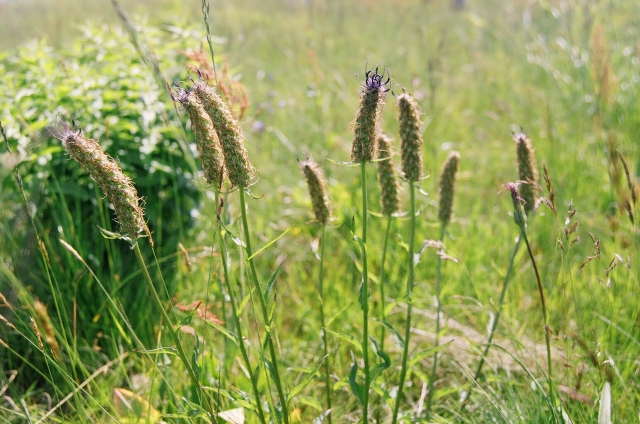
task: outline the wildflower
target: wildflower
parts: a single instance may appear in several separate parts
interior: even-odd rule
[[[422,173],[422,137],[420,131],[419,109],[414,99],[408,93],[402,93],[398,98],[400,133],[402,161],[402,166],[405,179],[410,182],[418,181],[421,177]]]
[[[517,149],[517,159],[519,175],[519,180],[522,185],[519,193],[524,200],[524,209],[527,214],[534,210],[536,205],[537,180],[539,176],[533,148],[531,141],[524,133],[520,132],[513,135],[513,138],[516,143]]]
[[[460,158],[460,154],[456,151],[452,151],[444,162],[439,181],[439,192],[440,196],[439,207],[439,219],[443,226],[448,224],[450,222],[452,211],[452,205],[454,194],[454,190],[456,175]]]
[[[299,165],[306,179],[315,215],[317,221],[324,225],[330,217],[330,205],[326,187],[326,181],[322,170],[314,160],[308,158]]]
[[[398,210],[398,186],[391,158],[392,154],[391,139],[384,134],[380,134],[377,139],[378,143],[378,159],[377,163],[378,167],[378,177],[381,193],[381,201],[382,213],[388,217]]]

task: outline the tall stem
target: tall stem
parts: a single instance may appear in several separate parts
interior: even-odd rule
[[[552,365],[550,341],[548,322],[548,318],[544,293],[539,273],[535,259],[528,240],[524,226],[520,226],[522,236],[526,245],[534,270],[541,300],[544,323],[544,330],[547,354],[548,375],[547,379],[549,388],[549,396],[553,414],[555,415],[555,411],[554,390],[552,378]]]
[[[323,224],[320,242],[321,243],[320,252],[320,261],[318,289],[320,300],[320,311],[321,327],[323,343],[324,364],[325,368],[325,382],[327,406],[328,411],[332,409],[332,388],[330,374],[331,372],[328,351],[328,342],[326,329],[324,309],[325,305],[324,288],[324,260],[325,244],[326,224]],[[327,416],[329,424],[332,423],[331,413]]]
[[[392,217],[388,215],[385,236],[383,244],[383,250],[381,259],[380,280],[380,320],[381,324],[380,346],[380,350],[384,352],[385,336],[386,328],[384,324],[386,320],[385,305],[386,305],[385,298],[385,277],[386,279],[385,271],[386,253],[387,253],[389,234],[390,236],[391,221]]]
[[[440,320],[441,310],[441,279],[442,258],[439,254],[437,257],[436,276],[436,292],[435,296],[436,310],[435,345],[436,349],[439,345]],[[437,369],[438,355],[437,350],[434,354],[431,375],[429,382],[426,409],[427,418],[430,416],[432,402],[435,392],[435,382]],[[443,241],[445,232],[445,224],[441,224],[440,241],[441,243]]]
[[[260,395],[257,384],[257,380],[255,376],[245,347],[241,324],[237,309],[237,304],[235,298],[235,291],[232,286],[228,268],[228,255],[225,242],[222,236],[219,223],[220,216],[217,216],[216,220],[218,244],[219,245],[222,261],[224,280],[231,304],[237,343],[240,349],[251,383],[252,388],[256,402],[256,407],[259,419],[262,424],[266,424],[266,421]],[[215,195],[216,209],[218,208],[220,191],[216,190]]]
[[[406,295],[407,307],[407,313],[405,327],[405,335],[402,358],[400,378],[397,396],[392,418],[392,424],[396,424],[400,405],[402,401],[403,392],[403,388],[407,372],[407,364],[410,336],[412,307],[413,303],[412,294],[414,282],[414,255],[415,233],[416,220],[415,213],[415,194],[414,181],[409,181],[410,197],[410,234],[408,252],[408,274]]]
[[[250,269],[251,279],[258,296],[260,307],[263,317],[266,335],[266,339],[269,350],[272,363],[273,378],[280,398],[283,420],[285,424],[289,424],[289,417],[288,413],[287,402],[282,385],[279,373],[278,358],[273,341],[272,334],[273,329],[270,322],[264,293],[260,285],[254,263],[247,217],[245,194],[244,189],[240,188],[241,217],[243,226],[246,249]]]
[[[209,414],[212,421],[214,414],[210,404],[202,399],[202,389],[199,380],[190,364],[191,364],[185,353],[176,330],[173,327],[172,321],[167,313],[159,296],[155,288],[149,273],[138,243],[136,243],[134,249],[143,277],[151,294],[167,325],[170,334],[176,346],[177,353],[187,370],[190,378],[196,389],[199,404],[204,407]]]
[[[370,382],[370,369],[368,349],[369,342],[368,327],[368,320],[369,304],[368,299],[369,295],[368,278],[368,255],[363,254],[363,273],[362,292],[363,302],[362,306],[363,312],[363,336],[362,345],[364,361],[364,368],[365,380],[363,398],[363,423],[368,423],[368,402]],[[361,162],[361,177],[362,199],[363,203],[362,208],[362,218],[363,222],[362,227],[362,240],[365,247],[364,252],[366,252],[367,234],[368,203],[367,194],[366,167],[366,162]]]
[[[490,321],[490,327],[487,339],[478,365],[474,376],[474,380],[478,380],[480,377],[483,365],[485,361],[492,342],[493,337],[498,324],[505,298],[507,287],[511,277],[514,261],[522,241],[522,237],[518,236],[509,262],[503,282],[503,285],[494,318]]]

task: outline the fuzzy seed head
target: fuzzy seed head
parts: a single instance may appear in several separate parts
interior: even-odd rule
[[[517,159],[519,175],[519,179],[522,184],[520,191],[520,195],[524,201],[524,209],[527,214],[534,210],[536,205],[537,193],[537,183],[539,176],[533,148],[531,141],[523,132],[514,134],[513,138],[516,143],[517,151]]]
[[[117,163],[103,151],[97,141],[85,138],[80,132],[72,130],[65,124],[65,131],[59,136],[63,146],[69,153],[70,157],[79,163],[90,175],[97,184],[105,193],[112,204],[120,226],[120,234],[126,239],[133,243],[144,234],[151,236],[144,218],[144,211],[140,204],[140,200],[130,178],[125,175]]]
[[[204,80],[200,79],[193,87],[194,92],[212,121],[215,130],[220,140],[225,160],[225,164],[231,184],[235,187],[244,188],[249,186],[252,178],[256,172],[249,160],[247,151],[244,145],[244,137],[240,123],[236,119],[225,101],[217,93],[212,87],[208,86]]]
[[[375,159],[377,147],[376,143],[377,125],[377,119],[383,105],[384,95],[387,91],[385,87],[389,83],[389,79],[384,83],[383,76],[377,73],[377,67],[375,71],[368,71],[366,74],[366,79],[360,99],[358,110],[355,118],[351,125],[354,135],[351,154],[351,162],[358,163],[370,162]]]
[[[403,93],[397,97],[399,110],[399,128],[401,144],[402,166],[405,179],[410,182],[418,181],[422,175],[422,136],[420,130],[420,111],[418,106],[414,99],[407,93]]]
[[[322,224],[326,224],[330,217],[330,204],[326,188],[326,181],[322,170],[314,160],[308,159],[300,163],[300,167],[306,179],[311,199],[316,220]]]
[[[392,160],[392,153],[391,139],[384,134],[380,134],[377,139],[378,154],[377,158],[378,172],[378,177],[381,193],[381,203],[382,213],[386,216],[390,216],[397,211],[399,202],[398,197],[399,186],[396,178]]]
[[[440,197],[439,202],[439,219],[443,226],[445,226],[451,221],[452,209],[456,176],[460,159],[460,154],[456,151],[452,151],[448,156],[443,165],[439,181],[439,193]]]
[[[195,136],[196,144],[202,163],[205,180],[210,184],[220,188],[224,179],[226,171],[224,164],[224,155],[218,135],[214,129],[212,121],[199,100],[193,92],[183,90],[179,89],[176,98],[185,108],[190,118],[191,126]]]

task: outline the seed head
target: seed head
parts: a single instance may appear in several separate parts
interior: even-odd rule
[[[191,127],[195,135],[196,144],[202,163],[205,180],[210,184],[219,188],[222,184],[226,171],[224,164],[224,156],[220,141],[210,118],[203,107],[201,102],[192,91],[177,89],[177,94],[173,97],[183,105],[189,115],[191,123]]]
[[[399,116],[402,163],[402,167],[405,179],[411,182],[418,181],[422,175],[422,137],[420,131],[421,122],[419,117],[420,111],[418,106],[414,99],[407,93],[403,93],[397,97],[399,110]]]
[[[510,191],[511,195],[514,209],[514,222],[523,230],[526,223],[526,214],[523,206],[524,200],[518,190],[518,183],[510,182],[503,185]]]
[[[58,136],[69,153],[70,157],[75,160],[87,171],[97,184],[105,193],[112,204],[120,226],[120,234],[134,245],[136,240],[144,234],[151,236],[144,218],[144,209],[139,205],[140,200],[130,178],[125,175],[117,163],[108,155],[104,153],[97,141],[85,138],[80,131],[71,130],[67,125],[63,123],[65,130]]]
[[[520,194],[524,201],[524,209],[527,214],[534,210],[536,205],[537,191],[537,182],[539,176],[533,148],[531,141],[524,133],[520,132],[513,135],[513,138],[516,143],[517,149],[517,159],[519,175],[519,179],[522,184],[520,190]]]
[[[376,150],[377,118],[381,109],[383,104],[384,94],[388,91],[387,86],[391,78],[388,77],[386,81],[383,81],[383,74],[378,74],[378,67],[373,71],[366,71],[366,79],[360,99],[358,110],[355,118],[351,125],[354,135],[352,146],[351,157],[352,162],[358,163],[371,162],[376,156]]]
[[[444,227],[450,222],[452,211],[452,207],[456,175],[460,158],[460,154],[456,151],[452,151],[447,158],[443,165],[439,181],[439,192],[440,196],[439,205],[439,219]]]
[[[390,216],[397,211],[399,202],[398,197],[398,185],[394,170],[393,163],[391,159],[392,154],[391,139],[384,134],[380,134],[377,139],[378,154],[377,158],[378,172],[378,177],[381,193],[381,201],[382,213],[386,216]]]
[[[317,221],[324,225],[330,217],[330,204],[326,188],[326,181],[322,170],[314,160],[308,159],[300,163],[300,167],[306,179],[315,215]]]
[[[235,187],[243,188],[248,187],[255,172],[255,170],[249,160],[247,151],[244,145],[244,137],[240,123],[236,119],[226,103],[217,93],[212,87],[208,86],[204,80],[202,78],[192,87],[195,94],[202,104],[206,112],[209,116],[218,135],[222,146],[225,160],[225,164],[231,184]]]

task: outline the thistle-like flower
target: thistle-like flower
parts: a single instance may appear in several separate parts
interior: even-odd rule
[[[330,204],[326,188],[326,181],[322,170],[314,160],[308,159],[300,163],[300,167],[306,179],[313,207],[316,220],[322,224],[326,224],[330,217]]]
[[[177,89],[174,98],[182,104],[189,115],[191,123],[191,127],[195,135],[196,144],[202,163],[205,180],[210,184],[218,188],[221,186],[226,172],[224,165],[224,156],[220,141],[212,122],[202,105],[200,101],[193,92],[181,89]]]
[[[443,165],[439,181],[439,193],[440,197],[439,204],[439,213],[438,217],[444,227],[451,221],[452,207],[456,175],[460,158],[460,154],[456,151],[451,151]]]
[[[517,151],[517,159],[519,175],[519,179],[522,184],[520,191],[520,195],[524,201],[524,209],[527,214],[534,210],[536,203],[537,183],[539,176],[533,148],[531,141],[522,131],[513,135],[513,138],[516,143]]]
[[[87,171],[97,184],[105,193],[112,204],[120,226],[120,233],[123,238],[135,244],[136,240],[144,234],[151,236],[144,218],[144,209],[139,205],[140,200],[130,178],[126,176],[116,162],[102,150],[97,141],[85,138],[80,131],[73,131],[63,122],[64,130],[58,137],[62,142],[63,147],[67,149],[71,158],[75,160]]]
[[[418,181],[422,175],[422,136],[420,132],[420,111],[418,106],[414,99],[407,93],[403,93],[397,97],[399,110],[399,129],[401,144],[402,166],[405,179],[410,182]]]
[[[243,188],[248,187],[255,172],[255,170],[249,160],[247,151],[244,145],[244,135],[240,124],[234,116],[227,104],[217,93],[213,88],[206,84],[203,78],[200,78],[198,82],[194,84],[193,91],[209,116],[218,135],[224,152],[225,164],[231,184],[235,187]]]
[[[399,202],[398,197],[398,183],[395,174],[393,164],[391,157],[393,153],[391,145],[391,139],[384,134],[380,134],[377,139],[378,155],[377,153],[378,177],[381,193],[381,206],[383,215],[390,216],[397,211]]]
[[[356,117],[351,125],[354,135],[352,146],[351,157],[352,162],[357,163],[361,163],[373,161],[376,156],[376,149],[377,119],[383,103],[384,95],[389,89],[388,87],[390,80],[387,71],[387,81],[383,80],[384,74],[378,74],[378,67],[373,71],[367,71],[365,75],[366,77],[362,92]]]

